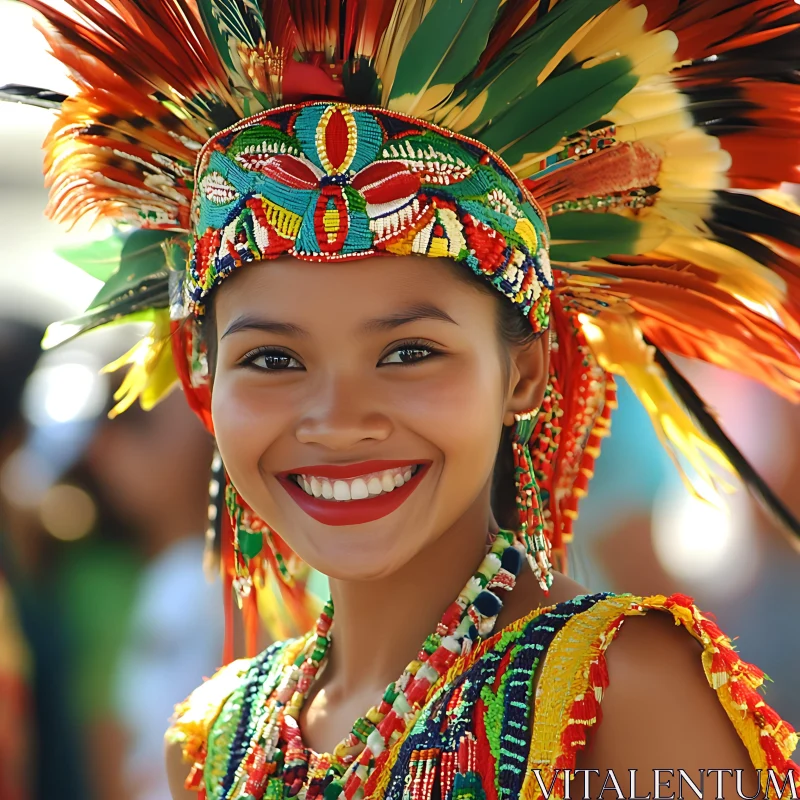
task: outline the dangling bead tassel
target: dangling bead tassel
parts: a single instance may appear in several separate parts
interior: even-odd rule
[[[212,461],[209,485],[208,518],[208,525],[206,530],[203,560],[203,569],[208,581],[212,582],[218,578],[220,572],[222,532],[224,513],[225,495],[223,488],[225,481],[224,467],[219,451],[215,449],[214,456]]]
[[[242,608],[244,600],[252,593],[253,583],[248,564],[249,560],[261,552],[263,545],[263,539],[261,533],[254,533],[247,524],[243,504],[235,487],[228,481],[226,487],[226,504],[233,533],[233,547],[234,573],[233,586],[239,608]]]
[[[512,448],[514,456],[516,492],[516,500],[519,517],[519,535],[523,542],[529,563],[543,592],[547,595],[553,582],[552,567],[550,560],[550,544],[545,534],[541,497],[534,475],[529,445],[539,408],[532,411],[515,415],[515,425],[512,437]]]
[[[233,585],[239,608],[243,607],[250,596],[260,592],[259,607],[267,621],[277,613],[290,618],[297,629],[290,631],[289,636],[305,632],[317,617],[318,611],[313,600],[305,590],[309,570],[284,543],[277,532],[273,530],[250,509],[229,481],[225,495],[232,529],[233,555],[231,570],[234,574]],[[270,573],[278,579],[279,596],[271,590]],[[272,632],[274,626],[267,622]]]

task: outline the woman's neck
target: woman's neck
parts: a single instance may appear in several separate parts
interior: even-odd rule
[[[445,610],[456,598],[485,556],[490,520],[487,499],[476,508],[470,509],[460,520],[398,571],[383,580],[357,582],[330,580],[335,610],[333,644],[324,682],[328,695],[347,696],[356,691],[372,688],[379,692],[399,676],[410,661],[415,657],[426,637],[434,631]]]

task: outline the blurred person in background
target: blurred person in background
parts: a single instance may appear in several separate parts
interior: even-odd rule
[[[100,490],[131,529],[145,561],[135,592],[130,624],[114,680],[115,706],[128,737],[125,771],[125,797],[135,800],[168,800],[169,792],[163,765],[162,734],[175,704],[220,664],[223,635],[222,595],[220,582],[208,583],[202,570],[207,497],[213,443],[177,392],[148,414],[137,408],[100,424],[87,453],[87,464]]]
[[[82,800],[87,797],[84,761],[77,724],[68,697],[68,655],[60,606],[54,600],[46,555],[47,538],[34,511],[18,501],[13,475],[13,458],[25,441],[27,428],[22,411],[23,389],[39,358],[42,328],[11,318],[0,319],[0,798],[12,800],[19,798]]]
[[[51,797],[57,786],[60,797],[101,800],[168,798],[160,738],[175,702],[220,664],[222,645],[221,586],[208,583],[201,569],[210,455],[208,436],[182,403],[168,400],[151,416],[139,411],[112,421],[104,416],[111,407],[109,379],[99,373],[109,342],[93,337],[79,348],[63,348],[40,359],[42,328],[5,320],[0,327],[3,426],[2,536],[0,544],[0,760],[0,799]],[[42,762],[40,731],[50,732],[43,743],[48,755]],[[24,625],[17,624],[17,605]],[[23,387],[27,406],[22,414]]]

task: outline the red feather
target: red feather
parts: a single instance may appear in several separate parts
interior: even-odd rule
[[[794,3],[771,0],[756,0],[734,3],[729,0],[690,0],[679,4],[676,9],[674,1],[667,4],[673,11],[665,21],[665,3],[660,0],[650,0],[646,5],[654,8],[655,14],[647,19],[646,26],[649,30],[665,27],[675,32],[680,40],[676,60],[700,59],[721,54],[776,38],[798,28],[798,9]]]

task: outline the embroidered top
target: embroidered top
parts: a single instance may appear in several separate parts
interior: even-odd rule
[[[587,732],[600,719],[600,704],[608,679],[604,655],[627,616],[642,615],[652,609],[668,613],[702,644],[701,664],[707,678],[748,751],[754,768],[760,770],[764,790],[770,769],[781,785],[786,774],[800,789],[800,769],[790,759],[799,737],[757,693],[765,673],[739,658],[727,636],[684,595],[642,597],[599,592],[540,609],[501,630],[457,660],[447,674],[434,686],[415,723],[385,755],[364,789],[364,797],[376,800],[457,800],[502,800],[513,798],[565,797],[564,770],[575,769],[577,751],[586,744]],[[187,783],[197,788],[202,799],[219,800],[227,797],[246,747],[247,731],[253,729],[288,660],[295,658],[305,639],[276,643],[254,659],[237,660],[222,669],[178,706],[168,738],[181,744],[185,760],[195,765]],[[284,779],[267,782],[264,798],[283,797]],[[324,797],[324,785],[311,779],[305,798]],[[316,754],[306,751],[306,762],[313,773]],[[291,754],[287,752],[284,769],[289,769]],[[540,664],[538,684],[534,678]]]

